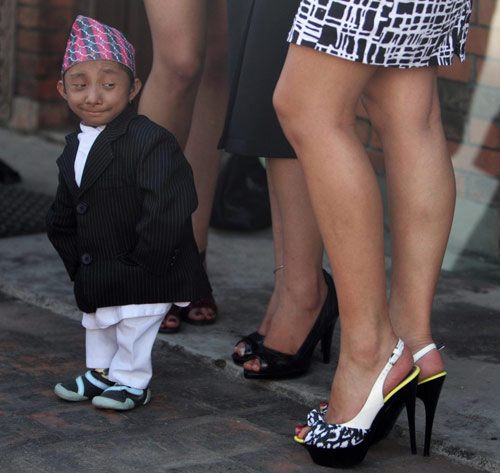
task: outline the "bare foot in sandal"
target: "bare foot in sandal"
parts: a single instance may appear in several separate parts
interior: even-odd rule
[[[181,324],[181,311],[183,308],[176,305],[172,305],[171,309],[169,311],[166,315],[160,326],[159,333],[175,333],[179,331]]]
[[[212,324],[215,322],[217,315],[217,306],[213,297],[211,295],[198,301],[192,302],[182,311],[182,319],[186,322],[195,325],[207,325]]]

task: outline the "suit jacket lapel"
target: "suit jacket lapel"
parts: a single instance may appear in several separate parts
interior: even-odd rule
[[[58,158],[57,163],[63,177],[66,182],[69,189],[72,194],[77,195],[79,192],[78,186],[76,185],[74,169],[74,163],[78,145],[77,133],[72,133],[66,137],[66,146],[61,156]]]
[[[120,115],[107,125],[105,129],[100,133],[90,150],[85,166],[79,191],[82,193],[92,186],[102,173],[114,159],[111,143],[113,141],[126,132],[129,122],[136,114],[131,105],[128,105]]]

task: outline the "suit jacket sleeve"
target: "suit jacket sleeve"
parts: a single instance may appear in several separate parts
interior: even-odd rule
[[[144,153],[137,171],[137,185],[142,196],[142,216],[136,226],[138,241],[130,256],[132,260],[154,274],[163,275],[168,271],[168,262],[178,252],[184,237],[188,238],[191,231],[191,215],[197,205],[197,200],[192,171],[190,166],[172,135],[163,132],[160,139],[154,140],[149,150]]]
[[[72,282],[73,282],[78,265],[77,239],[75,211],[71,196],[63,177],[60,172],[59,177],[59,183],[55,200],[48,212],[46,219],[47,232],[49,239],[61,257]]]

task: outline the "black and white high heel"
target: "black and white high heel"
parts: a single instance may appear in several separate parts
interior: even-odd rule
[[[380,436],[380,432],[385,430],[385,424],[391,419],[394,407],[404,404],[407,409],[412,452],[415,448],[415,403],[419,369],[415,365],[407,377],[384,398],[383,393],[383,388],[387,375],[400,357],[404,349],[404,343],[399,340],[388,361],[375,382],[365,403],[360,411],[351,421],[341,424],[330,424],[324,421],[324,409],[310,411],[308,418],[308,424],[311,428],[303,440],[295,435],[295,440],[307,448],[314,462],[322,466],[335,467],[350,467],[360,463],[364,458],[374,438]]]
[[[417,391],[417,397],[423,401],[425,409],[425,429],[424,452],[424,456],[430,456],[430,447],[433,424],[435,414],[437,405],[442,387],[447,374],[445,370],[439,373],[418,382]],[[435,349],[441,349],[443,346],[438,347],[433,343],[428,345],[413,355],[414,363],[421,359],[425,355],[429,352]]]

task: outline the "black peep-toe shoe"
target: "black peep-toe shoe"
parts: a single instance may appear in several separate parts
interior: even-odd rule
[[[240,365],[253,358],[255,355],[259,347],[264,343],[265,335],[260,334],[257,330],[239,340],[234,347],[236,347],[240,344],[244,343],[244,350],[242,355],[233,350],[232,357],[234,363]],[[284,266],[282,263],[273,270],[273,274],[276,274],[278,271],[283,270]]]
[[[338,315],[338,304],[334,285],[332,277],[323,269],[323,273],[328,289],[327,296],[319,315],[316,321],[308,335],[299,349],[294,355],[284,353],[274,350],[268,348],[263,345],[259,347],[256,353],[251,359],[256,358],[260,361],[260,371],[244,370],[244,377],[251,379],[275,379],[290,378],[298,376],[306,372],[310,364],[315,347],[321,340],[321,348],[323,355],[323,361],[329,364],[330,358],[331,346],[334,328]]]
[[[386,431],[386,424],[392,421],[392,410],[394,406],[405,405],[408,413],[410,440],[412,452],[415,448],[415,405],[419,368],[415,366],[406,378],[384,398],[382,393],[385,380],[392,367],[403,353],[404,344],[400,339],[387,363],[374,384],[364,405],[356,417],[347,423],[339,424],[329,424],[324,419],[325,409],[311,411],[308,416],[308,426],[312,427],[303,440],[295,435],[295,440],[306,447],[313,461],[322,466],[342,468],[355,466],[363,460],[370,446],[382,431]]]
[[[425,425],[424,456],[429,456],[432,431],[434,418],[441,391],[443,385],[447,374],[445,370],[439,373],[423,380],[418,382],[417,391],[417,397],[423,401],[425,410]],[[415,363],[426,354],[433,349],[439,349],[443,348],[443,345],[437,346],[433,342],[413,355],[414,361]]]
[[[235,347],[236,346],[242,343],[245,345],[243,356],[236,352],[233,352],[232,356],[233,362],[240,365],[254,357],[258,349],[262,344],[264,340],[265,336],[260,334],[258,331],[256,331],[244,337],[236,343]]]

